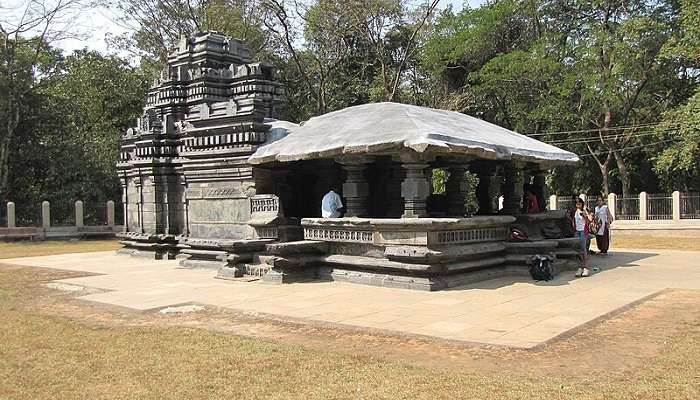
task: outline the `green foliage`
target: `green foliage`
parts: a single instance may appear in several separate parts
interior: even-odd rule
[[[663,112],[681,103],[692,94],[697,81],[681,58],[666,56],[677,32],[679,20],[675,2],[637,0],[548,2],[521,0],[488,2],[478,9],[467,9],[455,15],[449,8],[438,19],[422,55],[422,65],[440,79],[442,99],[437,105],[470,114],[523,133],[540,134],[550,132],[575,131],[568,135],[537,136],[540,140],[551,141],[564,148],[586,156],[580,172],[555,174],[568,178],[551,180],[554,191],[593,190],[654,190],[657,182],[648,162],[649,154],[660,151],[662,147],[647,129],[632,129],[617,135],[606,130],[611,127],[657,123]],[[687,43],[687,32],[676,43]]]
[[[295,121],[356,104],[389,100],[457,110],[544,140],[585,156],[579,169],[555,169],[548,180],[551,190],[560,193],[659,190],[659,180],[666,190],[685,188],[699,190],[700,92],[697,87],[700,64],[700,2],[692,0],[613,0],[585,1],[501,0],[456,12],[449,7],[434,17],[424,7],[398,0],[317,0],[306,2],[231,0],[184,1],[128,0],[117,3],[132,31],[112,39],[113,46],[140,55],[140,67],[133,67],[120,59],[83,51],[68,56],[32,38],[10,43],[0,36],[0,48],[11,43],[15,51],[0,64],[0,94],[0,121],[5,125],[18,109],[21,115],[11,145],[10,198],[33,205],[44,199],[67,204],[78,198],[98,202],[118,196],[114,165],[119,134],[131,124],[141,107],[148,79],[160,69],[179,37],[200,30],[214,30],[243,40],[251,49],[254,60],[271,61],[278,67],[287,102],[281,118]],[[434,191],[441,192],[448,176],[445,170],[434,171]],[[609,127],[653,124],[663,120],[660,126],[609,132]]]
[[[445,193],[446,189],[446,184],[449,174],[447,170],[442,168],[436,168],[432,170],[432,179],[433,193],[437,194],[441,194]]]
[[[30,219],[42,200],[51,200],[53,214],[71,215],[73,201],[80,199],[86,203],[86,208],[96,204],[103,204],[108,200],[119,200],[120,194],[115,165],[120,135],[131,124],[140,111],[145,93],[145,80],[139,71],[116,57],[106,57],[94,52],[78,51],[59,62],[57,71],[49,78],[43,81],[34,93],[24,115],[16,141],[12,145],[12,166],[10,178],[10,199],[29,208],[24,212]]]
[[[669,143],[655,159],[655,168],[661,175],[668,189],[691,189],[698,190],[700,186],[700,91],[698,91],[688,102],[680,107],[665,114],[663,122],[657,130],[661,139]]]

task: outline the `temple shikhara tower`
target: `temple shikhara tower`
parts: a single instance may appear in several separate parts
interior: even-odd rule
[[[243,42],[209,31],[182,40],[148,94],[143,114],[122,139],[118,168],[123,189],[124,227],[121,253],[158,258],[178,258],[183,268],[212,268],[218,278],[255,280],[276,283],[313,279],[337,280],[410,289],[437,290],[506,274],[525,275],[534,253],[550,255],[557,269],[570,268],[578,241],[567,237],[568,223],[562,212],[544,210],[545,174],[551,167],[577,164],[579,158],[574,154],[462,113],[395,103],[377,103],[354,106],[309,119],[301,125],[276,120],[284,96],[272,64],[253,63]],[[321,197],[332,188],[338,188],[345,208],[342,218],[320,218]],[[444,193],[436,193],[431,182],[434,169],[444,170],[448,175]],[[523,189],[539,199],[543,211],[524,213]],[[528,241],[516,242],[509,238],[514,227],[528,234]],[[477,199],[478,210],[468,213],[464,203],[468,194]],[[467,172],[479,179],[475,189],[466,183]]]
[[[169,248],[153,244],[174,243],[176,234],[202,238],[220,238],[245,237],[249,228],[246,224],[250,217],[247,207],[250,197],[258,190],[253,169],[245,160],[267,139],[270,126],[265,124],[266,118],[274,118],[281,101],[282,89],[275,79],[275,71],[270,64],[251,62],[248,48],[240,41],[215,33],[204,33],[182,40],[148,93],[143,115],[123,139],[118,167],[122,185],[125,210],[125,226],[130,239],[145,242],[152,250]]]

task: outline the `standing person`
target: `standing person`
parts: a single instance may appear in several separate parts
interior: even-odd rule
[[[329,192],[325,194],[322,200],[321,209],[321,213],[323,218],[337,218],[341,216],[341,210],[343,206],[341,198],[334,190],[336,188],[332,188]]]
[[[576,201],[576,209],[574,210],[573,221],[573,227],[575,232],[575,236],[578,238],[582,263],[580,269],[579,267],[576,273],[576,277],[586,277],[590,276],[590,271],[588,268],[588,243],[590,215],[586,210],[584,201],[579,198]]]
[[[607,255],[610,243],[610,226],[613,221],[612,215],[607,205],[605,205],[602,196],[597,196],[597,204],[595,208],[595,216],[601,221],[601,225],[597,232],[595,232],[597,246],[601,255]]]
[[[526,185],[525,192],[525,203],[526,213],[540,213],[541,211],[539,201],[531,185]]]

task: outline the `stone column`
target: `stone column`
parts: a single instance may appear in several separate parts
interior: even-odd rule
[[[106,202],[106,212],[107,226],[112,227],[116,226],[115,225],[115,205],[114,201],[110,200]]]
[[[677,221],[681,220],[681,203],[680,192],[675,190],[672,194],[672,216],[673,220]]]
[[[8,228],[12,228],[16,227],[16,222],[15,203],[13,202],[8,202],[6,208],[7,206],[7,226]]]
[[[50,204],[48,201],[44,201],[43,200],[41,209],[42,219],[42,228],[47,229],[51,227]]]
[[[647,221],[648,217],[647,208],[648,200],[648,196],[646,192],[641,192],[639,195],[639,216],[640,221]]]
[[[427,209],[426,204],[427,198],[430,194],[430,183],[426,177],[425,170],[429,164],[408,162],[409,163],[402,163],[402,167],[406,171],[406,175],[401,185],[401,194],[404,200],[404,212],[401,218],[414,218],[427,216]]]
[[[122,196],[123,218],[123,232],[128,232],[129,229],[128,202],[129,201],[127,184],[128,180],[124,176],[121,181],[122,187]]]
[[[504,214],[520,214],[522,210],[523,189],[522,172],[516,165],[509,163],[504,168],[504,175],[505,181],[503,185],[503,194],[504,198],[503,211]]]
[[[189,236],[189,205],[187,195],[187,187],[186,183],[183,183],[183,189],[181,193],[181,198],[180,200],[182,204],[184,216],[183,214],[184,221],[183,219],[183,230],[182,234],[185,236]]]
[[[364,175],[368,162],[367,160],[351,160],[349,161],[341,161],[342,168],[346,171],[347,175],[346,179],[343,185],[343,196],[346,201],[346,209],[345,216],[352,217],[367,216],[367,198],[369,194],[369,185]]]
[[[556,195],[552,195],[550,196],[549,197],[549,210],[557,210],[558,204],[558,196]]]
[[[468,190],[468,185],[465,178],[467,168],[462,166],[453,166],[448,168],[449,174],[445,187],[446,191],[448,206],[448,216],[462,217],[466,214],[465,201]]]
[[[544,213],[546,205],[545,202],[547,189],[546,186],[546,171],[542,170],[536,170],[533,174],[533,189],[534,193],[537,197],[540,202],[539,206]]]
[[[400,163],[392,163],[391,170],[391,176],[388,185],[388,190],[389,198],[386,200],[389,202],[388,213],[388,217],[395,218],[400,218],[403,212],[404,203],[402,197],[402,183],[405,177],[405,172]]]
[[[478,213],[480,215],[487,215],[496,213],[498,210],[498,206],[496,198],[500,193],[495,193],[495,190],[498,186],[498,178],[496,174],[496,165],[481,163],[476,165],[474,171],[478,176],[479,182],[476,188],[476,196],[479,208]]]
[[[614,220],[616,217],[616,207],[617,195],[614,193],[609,193],[608,196],[607,205],[610,212]]]
[[[83,227],[84,225],[84,210],[83,203],[80,199],[75,202],[75,226],[78,227]]]

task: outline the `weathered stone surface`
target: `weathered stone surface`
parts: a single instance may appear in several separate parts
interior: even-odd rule
[[[248,49],[242,42],[210,31],[183,38],[168,59],[167,64],[150,89],[142,117],[138,119],[136,127],[128,130],[122,140],[118,168],[123,189],[126,231],[153,234],[178,234],[191,237],[241,239],[252,238],[255,231],[246,224],[250,218],[249,199],[264,182],[258,181],[246,158],[269,139],[273,141],[283,137],[292,124],[273,121],[281,101],[282,90],[276,79],[275,69],[269,64],[251,62]],[[133,237],[132,241],[143,241],[148,239]]]
[[[218,279],[231,280],[237,278],[243,277],[243,272],[241,267],[237,265],[231,266],[227,265],[221,267],[218,269],[216,278]]]
[[[347,108],[312,118],[283,139],[259,149],[249,160],[253,163],[331,158],[345,154],[399,153],[408,150],[423,153],[454,155],[468,155],[486,159],[526,161],[548,165],[570,165],[578,162],[579,158],[574,154],[479,119],[456,112],[396,103],[372,103]]]
[[[302,254],[326,254],[329,249],[328,243],[321,241],[316,241],[305,240],[301,241],[269,244],[265,247],[268,254],[282,256]]]
[[[479,200],[487,211],[493,211],[493,197],[504,190],[507,211],[519,211],[524,168],[539,171],[535,181],[541,185],[542,167],[575,163],[579,159],[573,154],[462,114],[394,103],[368,104],[313,118],[302,126],[271,120],[277,113],[282,93],[272,65],[250,61],[250,52],[242,42],[208,31],[183,39],[150,89],[142,115],[122,139],[118,165],[125,214],[122,253],[157,258],[177,258],[185,268],[216,268],[218,277],[229,280],[245,274],[247,278],[279,283],[310,279],[320,276],[371,284],[434,291],[489,274],[485,270],[501,273],[521,272],[532,252],[548,251],[564,258],[572,258],[573,245],[567,241],[505,245],[512,224],[522,223],[532,230],[531,239],[541,239],[537,231],[542,224],[561,220],[560,215],[514,217],[497,214],[464,219],[465,171],[472,166],[482,179]],[[320,198],[332,187],[341,187],[346,219],[300,218],[320,215]],[[434,168],[450,168],[446,194],[431,196],[431,175]],[[500,189],[495,173],[501,161],[505,161],[505,184]],[[405,218],[356,218],[363,215],[389,216]],[[425,218],[429,215],[454,215],[460,218]],[[277,163],[293,160],[314,160],[288,164]]]

